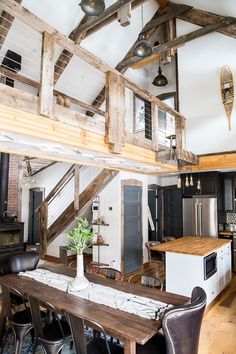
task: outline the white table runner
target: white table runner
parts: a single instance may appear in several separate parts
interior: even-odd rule
[[[164,311],[173,306],[168,304],[148,298],[128,293],[95,283],[90,282],[88,287],[86,289],[75,292],[69,291],[69,283],[73,278],[41,269],[37,269],[35,270],[18,273],[22,276],[29,277],[45,284],[74,295],[91,301],[134,314],[144,318],[153,319],[158,320]]]

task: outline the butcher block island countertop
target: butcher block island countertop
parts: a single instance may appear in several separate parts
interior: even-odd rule
[[[216,238],[208,237],[189,236],[185,236],[178,239],[171,241],[166,242],[151,248],[153,250],[159,251],[179,253],[200,256],[206,256],[216,251],[220,248],[226,244],[231,242],[231,240],[220,239]]]

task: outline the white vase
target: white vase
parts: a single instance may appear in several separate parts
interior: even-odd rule
[[[89,286],[89,282],[85,276],[84,275],[84,268],[83,259],[83,255],[77,255],[77,272],[76,276],[70,283],[69,290],[72,291],[77,291],[82,290],[88,287]]]

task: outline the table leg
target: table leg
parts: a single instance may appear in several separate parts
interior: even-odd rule
[[[136,343],[137,342],[133,341],[126,339],[124,342],[124,354],[136,354]]]
[[[2,343],[2,340],[5,332],[6,318],[5,312],[3,306],[3,304],[2,304],[0,312],[0,343]]]

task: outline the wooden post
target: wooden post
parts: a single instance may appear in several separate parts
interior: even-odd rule
[[[124,129],[125,107],[125,89],[123,80],[121,76],[109,71],[106,77],[106,124],[105,141],[110,144],[111,152],[116,153],[121,153],[122,146],[124,145]]]
[[[40,82],[39,103],[39,114],[49,117],[51,117],[53,112],[53,96],[54,74],[54,56],[55,48],[53,35],[44,31],[42,41],[42,46],[41,69],[41,78]]]
[[[45,203],[43,204],[42,204],[39,210],[40,216],[40,251],[39,249],[40,257],[43,258],[47,253],[47,233],[48,215],[48,205],[49,204]]]
[[[176,115],[175,119],[175,123],[176,141],[176,147],[179,149],[185,150],[186,146],[185,126],[185,119],[181,117],[177,117]]]
[[[75,210],[79,210],[79,202],[80,186],[80,167],[79,165],[75,165],[75,169],[74,182],[74,208]]]
[[[158,151],[158,107],[156,103],[157,102],[152,101],[151,104],[151,108],[152,126],[152,148],[154,151]]]
[[[131,3],[129,3],[126,5],[121,7],[117,12],[117,18],[121,26],[125,27],[129,25],[131,21]]]

